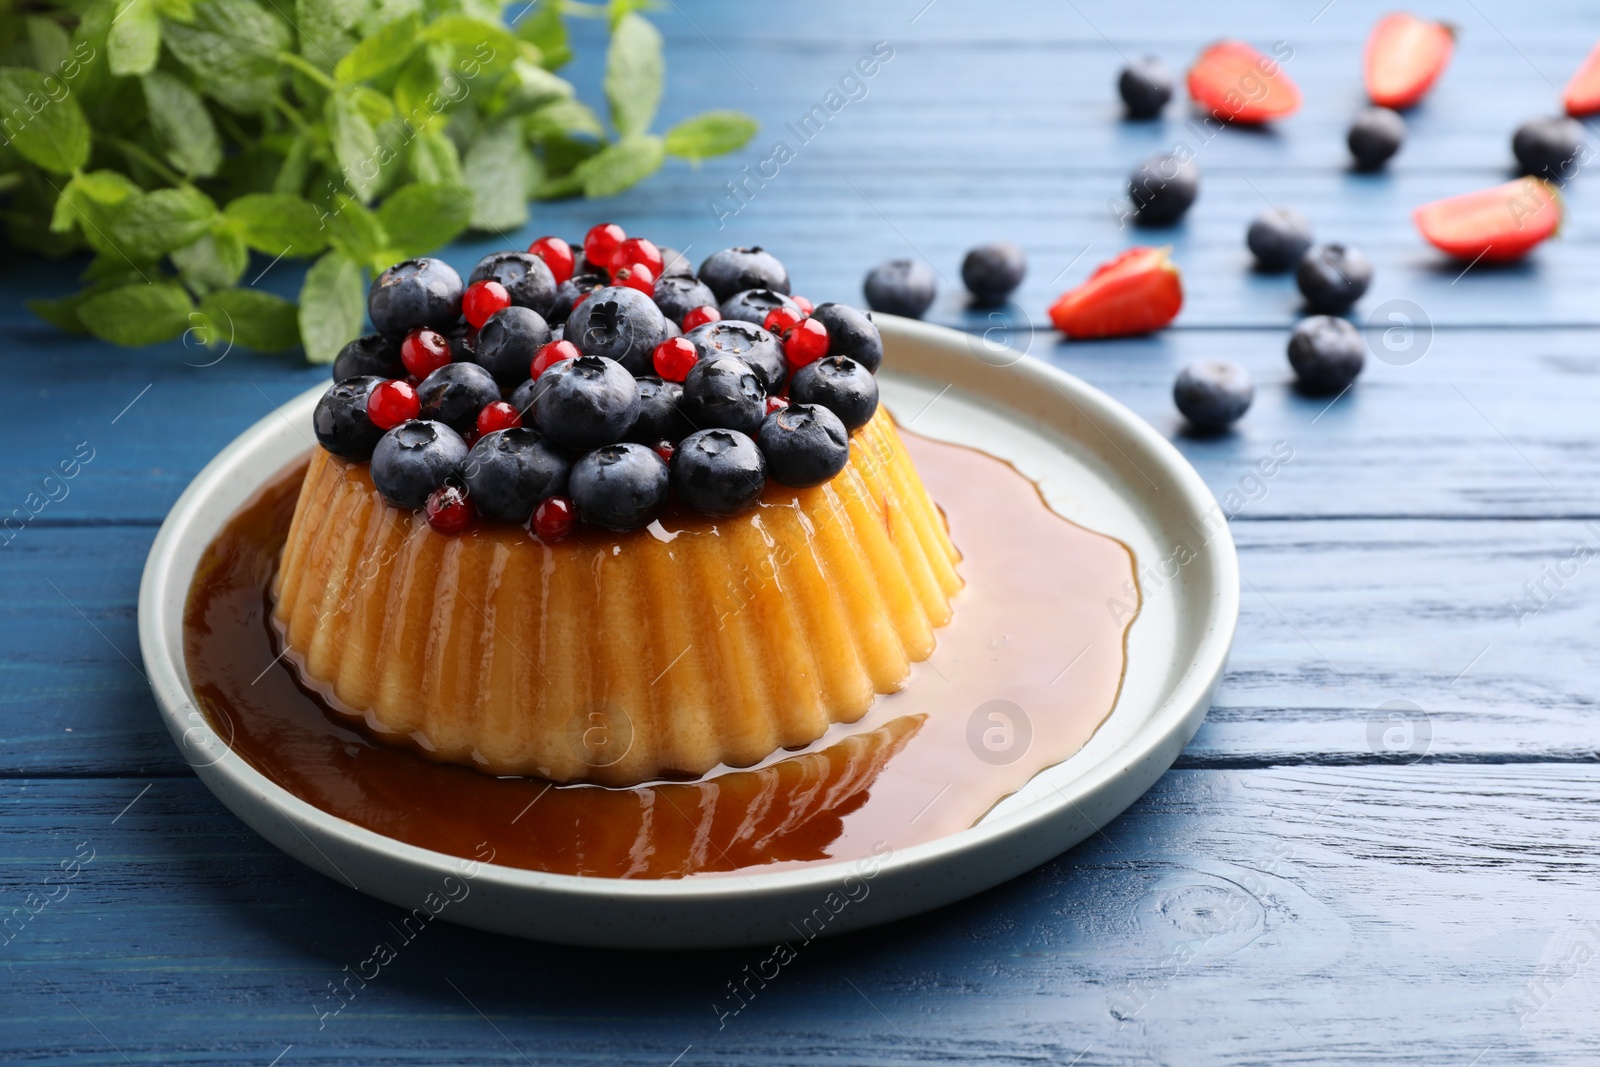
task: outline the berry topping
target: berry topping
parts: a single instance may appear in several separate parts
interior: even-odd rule
[[[1374,171],[1381,169],[1400,148],[1406,133],[1406,121],[1396,112],[1384,107],[1370,107],[1358,114],[1347,133],[1347,145],[1359,170]]]
[[[535,381],[550,367],[559,362],[569,359],[575,359],[583,354],[571,342],[564,340],[551,341],[539,348],[529,367],[529,377]]]
[[[588,453],[574,464],[569,479],[569,492],[580,513],[591,523],[617,530],[630,530],[649,523],[659,512],[667,497],[669,486],[669,467],[655,451],[643,444],[627,442],[606,445]]]
[[[638,378],[640,401],[639,414],[628,436],[633,440],[654,446],[661,441],[676,442],[694,430],[680,408],[683,392],[681,385],[654,377]]]
[[[473,326],[480,327],[495,313],[511,305],[510,295],[505,286],[499,282],[489,279],[473,283],[466,290],[462,299],[462,315]]]
[[[1254,388],[1248,373],[1238,364],[1220,360],[1204,360],[1190,363],[1181,370],[1175,381],[1173,395],[1176,406],[1197,430],[1209,432],[1218,432],[1225,429],[1244,414],[1253,400]]]
[[[1026,257],[1021,248],[1013,243],[1002,240],[981,245],[969,251],[963,261],[961,272],[964,285],[972,295],[974,303],[980,306],[996,306],[1004,304],[1021,283],[1026,271]]]
[[[1132,172],[1127,183],[1128,194],[1133,204],[1133,219],[1138,226],[1157,227],[1177,224],[1198,196],[1199,169],[1191,157],[1176,152],[1151,155]]]
[[[717,307],[709,305],[694,307],[684,314],[681,319],[681,328],[685,333],[705,324],[720,321],[722,317],[720,311]]]
[[[779,483],[796,488],[805,488],[822,484],[843,470],[849,459],[849,433],[838,417],[827,408],[812,404],[796,404],[769,414],[764,420],[759,432],[759,444],[767,463],[767,473]]]
[[[500,390],[493,377],[482,367],[472,363],[451,363],[433,372],[417,386],[417,396],[421,403],[421,418],[446,424],[459,433],[467,433],[475,428],[478,413],[487,405],[500,400]]]
[[[827,331],[830,339],[828,356],[849,356],[875,374],[882,362],[883,352],[881,334],[869,315],[849,305],[834,303],[824,303],[813,310],[810,317],[822,323]]]
[[[396,338],[374,333],[350,341],[341,348],[332,365],[332,377],[335,382],[358,376],[376,376],[382,378],[402,377],[406,372],[400,357],[400,346]]]
[[[454,485],[445,484],[432,492],[427,499],[425,506],[426,520],[433,529],[441,534],[452,535],[460,534],[470,527],[475,517],[475,510],[466,492]]]
[[[694,268],[681,252],[667,246],[659,246],[659,252],[663,260],[663,268],[657,277],[672,276],[694,277]]]
[[[759,247],[737,248],[723,249],[711,255],[701,264],[698,274],[700,280],[708,286],[719,302],[743,290],[755,288],[764,288],[787,294],[791,288],[788,272],[776,258]]]
[[[669,320],[681,322],[690,311],[698,307],[707,306],[714,308],[717,302],[710,289],[692,276],[670,275],[657,279],[653,294],[655,302]]]
[[[722,320],[697,327],[684,335],[694,343],[704,359],[722,356],[733,356],[745,362],[756,374],[764,390],[769,393],[781,393],[788,373],[781,342],[772,334],[757,325],[738,320]]]
[[[550,271],[557,285],[571,278],[574,272],[575,257],[571,246],[564,240],[558,237],[546,236],[536,239],[529,247],[528,252],[544,261]]]
[[[547,320],[553,327],[566,321],[573,309],[594,289],[606,285],[605,280],[601,275],[590,273],[579,273],[558,285],[555,301]]]
[[[502,388],[515,386],[528,377],[530,365],[542,348],[550,342],[550,328],[538,312],[523,306],[511,306],[498,311],[486,321],[480,331],[470,360],[488,371]]]
[[[662,341],[652,352],[652,362],[657,374],[664,380],[681,383],[686,377],[699,358],[699,352],[694,343],[681,336]]]
[[[460,317],[463,286],[459,274],[440,259],[424,258],[403,261],[385,270],[373,282],[368,293],[368,313],[377,331],[392,336],[401,336],[418,327],[447,328]]]
[[[1302,390],[1314,394],[1337,393],[1353,382],[1364,366],[1366,343],[1359,330],[1347,320],[1327,315],[1316,315],[1301,320],[1292,331],[1287,353]]]
[[[797,307],[787,307],[781,306],[774,308],[767,313],[761,324],[763,328],[774,334],[781,336],[784,332],[798,323],[806,317]]]
[[[829,339],[825,326],[815,319],[808,318],[801,321],[784,334],[783,343],[785,357],[790,367],[795,368],[803,367],[826,355],[829,348]],[[871,373],[862,368],[867,377],[871,379]]]
[[[612,271],[613,284],[631,288],[653,298],[655,279],[654,274],[643,264],[632,263],[620,266]]]
[[[529,253],[511,252],[498,252],[485,257],[478,262],[468,279],[469,288],[478,282],[492,280],[500,284],[509,295],[512,305],[531,309],[543,316],[553,305],[558,282],[551,269],[542,259]]]
[[[539,539],[546,542],[557,542],[566,538],[577,523],[577,512],[572,500],[565,496],[557,495],[549,498],[540,503],[534,511],[532,523],[532,530]]]
[[[1285,271],[1295,266],[1312,244],[1311,227],[1305,216],[1292,208],[1274,207],[1263,213],[1252,222],[1247,232],[1247,244],[1261,270],[1270,272]]]
[[[676,450],[675,445],[670,441],[666,440],[662,440],[653,445],[653,450],[665,462],[669,464]]]
[[[755,372],[743,360],[728,356],[701,359],[690,372],[683,385],[683,411],[692,424],[699,427],[716,427],[737,430],[750,435],[756,433],[765,414],[765,391]]]
[[[789,395],[792,406],[815,404],[832,411],[850,432],[864,426],[877,410],[880,397],[876,377],[859,363],[847,357],[827,357],[798,369],[791,382]]]
[[[812,301],[805,297],[795,295],[790,298],[796,305],[804,315],[809,316],[814,309],[814,305]]]
[[[1157,117],[1171,99],[1174,89],[1174,76],[1163,60],[1153,56],[1147,56],[1129,62],[1121,71],[1118,82],[1118,89],[1129,118],[1144,119]]]
[[[388,431],[379,442],[373,454],[370,471],[374,485],[388,502],[396,507],[414,509],[423,507],[434,490],[447,482],[460,479],[468,453],[467,446],[458,433],[442,423],[412,419]]]
[[[452,361],[453,355],[450,344],[443,334],[429,328],[417,328],[407,333],[400,347],[401,360],[406,370],[417,379],[425,378],[434,371]]]
[[[557,444],[572,448],[593,449],[623,439],[634,424],[640,409],[639,391],[634,376],[614,360],[594,355],[584,356],[552,365],[540,378],[535,399],[536,423]]]
[[[719,308],[723,320],[740,320],[761,325],[772,310],[779,308],[786,308],[799,314],[799,308],[788,296],[770,289],[757,288],[740,291],[722,301]]]
[[[492,520],[519,524],[526,522],[540,501],[566,491],[570,465],[562,452],[536,430],[515,427],[485,434],[474,444],[465,463],[464,480],[480,512]]]
[[[733,515],[753,505],[760,497],[765,486],[766,459],[749,435],[732,429],[718,428],[698,431],[683,440],[674,455],[671,466],[672,486],[685,503],[696,510],[716,516]]]
[[[522,417],[517,408],[505,401],[495,401],[484,406],[478,414],[475,424],[476,433],[479,438],[497,431],[522,427]]]
[[[627,238],[624,230],[613,222],[594,225],[586,234],[583,243],[583,254],[589,264],[602,270],[609,270],[618,249]]]
[[[864,295],[872,310],[919,319],[933,303],[938,288],[933,270],[924,262],[909,259],[895,259],[879,264],[868,273],[864,283]]]
[[[765,403],[765,412],[769,415],[777,411],[784,410],[790,406],[789,401],[785,398],[778,396],[767,396]]]
[[[651,373],[650,358],[655,348],[667,335],[667,320],[648,295],[631,288],[609,285],[594,291],[570,314],[564,336],[586,354],[606,357],[619,363],[630,373],[641,375]]]
[[[613,266],[620,267],[632,264],[645,267],[653,279],[660,278],[663,272],[664,260],[661,252],[654,243],[642,238],[628,238],[619,245],[612,259]]]
[[[371,390],[366,403],[366,409],[370,422],[381,431],[386,431],[404,422],[419,417],[421,405],[416,389],[409,382],[402,380],[389,380],[382,382]],[[329,450],[342,455],[342,453],[329,446]]]
[[[1296,272],[1296,283],[1312,311],[1335,314],[1345,312],[1364,294],[1372,280],[1373,272],[1370,260],[1357,249],[1338,244],[1326,244],[1312,248],[1301,259]]]
[[[387,426],[378,426],[367,412],[371,396],[386,382],[378,376],[351,376],[332,385],[319,401],[314,412],[313,425],[318,440],[329,452],[355,462],[367,461]]]

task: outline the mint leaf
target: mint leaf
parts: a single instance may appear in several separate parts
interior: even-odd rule
[[[459,155],[454,143],[442,132],[435,130],[426,130],[417,135],[411,147],[410,170],[416,181],[426,184],[443,184],[461,188],[465,186]]]
[[[352,198],[340,196],[323,222],[327,230],[328,238],[334,249],[360,264],[372,264],[385,253],[389,245],[388,235],[374,213]]]
[[[561,17],[561,0],[538,0],[531,11],[516,25],[515,33],[519,38],[536,46],[541,54],[541,65],[548,70],[557,70],[571,60],[573,53],[568,43],[567,32]]]
[[[573,87],[563,79],[526,60],[520,58],[513,61],[509,71],[500,81],[488,106],[489,113],[496,115],[522,115],[541,107],[573,96]]]
[[[625,137],[574,167],[573,175],[580,183],[585,197],[600,198],[614,196],[654,173],[663,163],[664,149],[662,138],[651,135]]]
[[[229,344],[235,343],[261,351],[276,351],[295,347],[301,342],[295,304],[283,298],[260,290],[245,288],[231,288],[210,294],[201,300],[199,310],[211,323],[212,329],[208,335],[208,344],[219,342]]]
[[[32,57],[32,66],[39,70],[55,72],[66,80],[71,80],[71,76],[66,73],[67,65],[70,61],[72,45],[70,35],[54,20],[39,16],[28,16],[25,20],[27,35]]]
[[[193,24],[169,20],[163,24],[163,40],[174,57],[195,74],[201,92],[233,111],[251,115],[270,108],[282,75],[277,55],[289,47],[289,31],[284,23],[250,0],[200,0],[195,4]]]
[[[363,202],[370,199],[379,184],[379,140],[375,130],[352,96],[345,92],[329,96],[324,109],[330,144],[348,187]]]
[[[604,127],[597,115],[586,105],[575,99],[567,99],[545,105],[524,118],[524,127],[528,136],[536,141],[559,137],[586,137],[598,139],[605,137]]]
[[[610,104],[612,123],[622,137],[647,132],[654,118],[662,95],[664,80],[664,65],[661,36],[654,26],[638,14],[628,13],[615,23],[607,56],[604,90]]]
[[[116,76],[142,75],[154,69],[160,52],[161,28],[159,14],[152,0],[123,0],[118,6],[118,14],[108,33],[107,50],[111,72]]]
[[[459,97],[464,87],[450,70],[451,48],[447,45],[432,43],[415,50],[397,75],[393,89],[394,102],[402,120],[414,130],[426,130],[446,123],[444,112],[450,102],[449,95]],[[444,91],[447,79],[451,79],[448,96]]]
[[[367,10],[367,0],[296,0],[294,24],[300,38],[300,53],[320,67],[328,67],[350,50],[355,43],[348,34]]]
[[[151,71],[141,79],[151,126],[166,146],[165,159],[189,177],[210,177],[216,173],[222,158],[221,143],[211,117],[198,93],[176,77],[161,71]],[[148,4],[152,0],[138,0]]]
[[[365,286],[361,268],[352,260],[337,252],[330,252],[317,261],[308,272],[300,294],[299,327],[307,358],[312,363],[331,363],[343,345],[361,334],[365,311]]]
[[[193,307],[188,295],[181,286],[169,281],[150,284],[140,283],[117,288],[89,296],[78,308],[79,321],[94,337],[119,345],[138,346],[156,343],[176,337],[188,328]]]
[[[173,250],[192,243],[209,230],[217,215],[214,203],[194,189],[160,189],[152,192],[130,195],[112,210],[107,235],[114,249],[133,261],[152,261]]]
[[[363,40],[334,66],[334,76],[340,83],[357,83],[378,77],[397,67],[409,57],[416,45],[422,22],[420,15],[413,13],[388,24]]]
[[[97,171],[76,176],[63,188],[54,206],[50,226],[52,232],[62,234],[80,231],[86,243],[98,252],[105,253],[114,251],[109,233],[113,208],[128,197],[140,192],[138,186],[121,174],[113,171]]]
[[[174,265],[179,269],[181,281],[193,292],[200,295],[235,285],[243,274],[248,262],[248,251],[243,241],[235,234],[225,229],[207,234],[191,244],[175,250],[170,255]]]
[[[403,187],[387,197],[377,211],[377,217],[388,236],[390,247],[400,258],[407,258],[429,254],[447,244],[466,229],[472,219],[472,205],[463,191],[447,185],[427,185],[414,183]]]
[[[503,231],[520,227],[528,218],[527,200],[531,189],[537,185],[537,164],[524,144],[519,124],[512,119],[486,128],[473,142],[466,155],[463,168],[473,203],[472,226],[479,229]]]
[[[79,310],[84,302],[95,294],[93,290],[85,290],[56,300],[40,299],[27,300],[26,307],[38,317],[56,328],[69,333],[80,334],[86,332],[84,327],[78,316]]]
[[[502,24],[464,14],[447,14],[431,22],[421,34],[424,41],[445,43],[457,46],[459,62],[471,76],[476,77],[475,69],[497,72],[505,69],[519,53],[518,41]]]
[[[320,252],[327,246],[328,236],[317,208],[300,196],[272,193],[246,194],[229,203],[223,214],[228,226],[249,247],[268,255],[307,258]]]
[[[12,147],[27,160],[48,171],[67,174],[85,165],[89,155],[91,131],[76,98],[62,94],[63,83],[56,79],[49,85],[44,74],[27,68],[0,68],[0,115],[5,117],[4,131]]]
[[[698,161],[708,157],[725,154],[743,147],[759,129],[757,122],[746,113],[730,110],[717,110],[702,113],[673,126],[665,133],[664,146],[667,154]]]

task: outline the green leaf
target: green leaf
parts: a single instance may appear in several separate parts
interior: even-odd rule
[[[537,141],[558,137],[589,137],[597,139],[605,138],[605,130],[598,116],[586,105],[575,99],[568,99],[545,105],[527,116],[523,122],[528,136]]]
[[[403,187],[387,197],[377,211],[377,217],[388,236],[390,246],[402,259],[431,253],[452,241],[467,228],[472,218],[472,205],[463,191],[448,185],[427,185],[415,183]]]
[[[426,184],[442,184],[463,188],[464,179],[459,155],[454,143],[443,132],[436,130],[426,130],[417,135],[411,147],[411,172],[416,181]]]
[[[300,53],[318,66],[327,67],[334,65],[327,57],[330,49],[338,49],[338,57],[346,53],[353,42],[347,35],[367,11],[367,0],[296,0],[294,23],[300,37]]]
[[[422,23],[421,17],[413,13],[388,24],[363,40],[337,63],[334,69],[334,77],[342,83],[357,83],[378,77],[397,67],[410,56],[417,43],[417,39]]]
[[[365,310],[365,285],[362,270],[355,262],[338,252],[330,252],[317,261],[309,270],[300,293],[299,323],[301,339],[309,362],[331,363],[343,345],[361,334]]]
[[[138,76],[153,70],[159,55],[161,40],[161,22],[154,0],[121,0],[117,17],[108,33],[107,50],[111,72],[118,76]]]
[[[422,33],[422,40],[456,45],[463,72],[475,78],[480,70],[498,71],[506,68],[519,53],[518,41],[503,25],[464,14],[447,14],[431,22]]]
[[[89,158],[90,129],[81,109],[65,82],[28,68],[0,68],[0,115],[5,117],[4,131],[12,147],[27,160],[48,171],[67,174],[83,166]]]
[[[527,201],[531,191],[537,184],[537,165],[524,144],[519,123],[506,121],[486,128],[473,142],[466,155],[463,168],[473,202],[472,227],[503,232],[521,226],[528,218]]]
[[[268,255],[308,258],[320,252],[327,246],[328,236],[317,208],[300,196],[272,193],[243,195],[229,203],[223,213],[229,228],[249,247]]]
[[[500,80],[486,109],[490,115],[522,115],[547,105],[573,96],[573,87],[563,79],[526,60],[518,59],[512,63],[509,71]]]
[[[161,71],[152,71],[144,76],[142,83],[151,126],[166,146],[165,159],[189,177],[209,177],[215,175],[222,159],[222,146],[214,124],[199,94],[178,78]]]
[[[566,29],[561,17],[561,0],[538,0],[531,11],[517,24],[515,32],[520,39],[533,44],[541,51],[541,66],[548,70],[556,70],[571,60],[573,54],[568,42]]]
[[[666,153],[691,160],[698,160],[731,152],[743,147],[760,128],[753,118],[742,112],[730,110],[715,110],[699,114],[673,126],[665,133],[664,144]]]
[[[227,230],[219,230],[203,236],[196,242],[173,251],[170,255],[174,265],[178,268],[181,279],[190,290],[200,295],[235,285],[243,274],[248,262],[248,250],[239,236]]]
[[[614,196],[654,173],[663,163],[664,149],[662,138],[651,135],[644,135],[625,138],[607,147],[597,154],[579,163],[572,173],[580,180],[585,197],[600,198]]]
[[[238,344],[261,351],[276,351],[296,347],[300,342],[300,332],[295,304],[274,294],[250,288],[229,288],[208,295],[200,301],[200,313],[210,320],[213,329],[207,343]]]
[[[209,230],[217,215],[215,205],[206,197],[194,189],[160,189],[129,196],[112,210],[108,234],[111,244],[117,251],[135,261],[153,260],[173,250],[192,243]]]
[[[350,190],[364,202],[371,198],[379,183],[379,140],[376,132],[353,98],[347,92],[328,96],[324,111],[331,148]]]
[[[163,39],[174,57],[195,74],[200,91],[229,109],[242,114],[255,114],[270,107],[283,75],[277,56],[289,47],[289,31],[284,23],[250,0],[200,0],[195,6],[192,25],[168,19],[163,25]]]
[[[294,137],[273,182],[273,191],[282,194],[297,195],[303,190],[313,167],[313,139],[309,133],[303,132]]]
[[[84,302],[94,294],[94,290],[86,290],[54,300],[36,299],[26,301],[26,306],[37,316],[54,327],[69,333],[85,333],[85,329],[79,318],[79,310]]]
[[[324,219],[331,245],[346,257],[362,264],[371,264],[383,255],[390,243],[388,235],[374,213],[354,199],[339,195],[332,211]]]
[[[136,346],[151,344],[177,337],[188,328],[193,307],[189,296],[181,286],[170,282],[128,285],[92,295],[79,306],[78,317],[81,325],[97,338],[117,345]]]
[[[68,81],[73,79],[66,72],[71,54],[72,44],[70,34],[55,20],[39,16],[28,16],[25,20],[26,29],[33,60],[32,64],[37,70],[54,72]]]
[[[434,43],[415,50],[397,76],[393,89],[394,102],[401,119],[414,130],[429,129],[442,123],[441,115],[452,103],[442,90],[447,79],[453,77],[450,70],[450,46]],[[450,84],[453,95],[461,97],[459,78]]]
[[[105,170],[75,175],[62,190],[54,206],[50,227],[53,232],[65,234],[79,229],[88,244],[97,251],[106,252],[113,250],[109,235],[112,209],[128,197],[140,192],[139,187],[119,172]]]
[[[623,137],[646,132],[654,119],[662,95],[665,72],[661,36],[654,26],[640,15],[628,13],[615,24],[607,56],[604,89],[610,105],[612,124]]]

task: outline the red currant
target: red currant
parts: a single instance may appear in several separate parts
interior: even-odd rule
[[[647,239],[639,238],[629,238],[622,242],[615,253],[613,262],[618,265],[629,264],[639,264],[649,269],[653,279],[661,276],[664,266],[664,260],[657,246]]]
[[[790,299],[799,306],[802,312],[806,316],[810,316],[814,310],[814,303],[804,296],[797,296],[791,295]]]
[[[401,380],[387,380],[376,386],[368,396],[367,409],[369,420],[378,428],[386,431],[404,422],[418,417],[420,413],[420,401],[416,389],[408,382]]]
[[[663,440],[654,445],[654,450],[661,458],[665,462],[670,463],[675,452],[675,446],[671,441]]]
[[[655,275],[648,267],[639,263],[628,263],[613,269],[612,274],[612,284],[630,287],[648,296],[653,296]]]
[[[410,331],[402,341],[401,350],[401,359],[408,372],[419,380],[426,378],[429,374],[452,361],[452,355],[449,344],[444,336],[426,327],[420,327]]]
[[[433,491],[428,498],[425,507],[426,519],[431,527],[442,534],[453,535],[464,532],[472,523],[475,517],[475,511],[465,491],[455,485],[444,485]]]
[[[777,396],[768,396],[765,401],[765,413],[769,415],[775,412],[783,410],[789,407],[789,401],[783,397]]]
[[[719,309],[714,306],[706,305],[691,309],[684,316],[680,324],[681,328],[686,332],[706,323],[720,321],[722,317]]]
[[[534,511],[532,522],[532,530],[540,540],[548,542],[560,541],[569,535],[578,520],[575,506],[569,498],[562,496],[552,496],[541,502]]]
[[[584,255],[589,265],[602,270],[609,270],[619,247],[627,238],[624,229],[613,223],[601,223],[591,228],[585,236],[583,246]]]
[[[522,417],[515,407],[504,401],[497,401],[485,405],[480,411],[476,420],[476,430],[479,437],[497,431],[522,427]]]
[[[795,309],[784,306],[772,308],[765,316],[762,324],[765,329],[775,334],[781,335],[802,320],[805,316]]]
[[[694,343],[681,336],[666,339],[656,346],[652,354],[652,362],[657,372],[664,380],[682,383],[698,360],[698,351]]]
[[[572,342],[564,340],[558,340],[544,344],[538,351],[530,366],[530,377],[536,380],[551,366],[564,360],[577,358],[582,354]]]
[[[490,279],[474,283],[467,288],[462,298],[462,315],[472,327],[480,327],[495,313],[511,305],[511,298],[505,287],[496,281]]]
[[[575,256],[570,245],[560,237],[546,236],[534,241],[529,247],[528,252],[542,259],[550,269],[558,285],[572,277],[575,261]]]
[[[807,318],[799,322],[786,333],[783,339],[786,360],[793,367],[803,367],[826,355],[829,345],[829,338],[825,327],[816,319]]]

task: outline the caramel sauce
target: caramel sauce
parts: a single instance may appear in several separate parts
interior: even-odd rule
[[[1109,610],[1108,601],[1126,602],[1124,583],[1136,580],[1133,556],[1125,544],[1062,519],[1046,506],[1036,486],[1008,464],[973,449],[900,432],[931,495],[945,512],[966,584],[929,660],[915,665],[902,691],[878,698],[862,720],[835,727],[805,750],[779,752],[751,769],[721,769],[694,781],[611,788],[492,776],[376,740],[301,685],[282,653],[270,616],[269,589],[306,469],[304,460],[286,470],[229,520],[198,566],[185,611],[185,650],[192,689],[215,729],[251,766],[294,795],[335,816],[409,844],[467,858],[488,841],[499,864],[556,873],[625,878],[689,877],[860,858],[933,840],[968,827],[1041,770],[1071,757],[1088,741],[1116,704],[1125,668],[1128,614]]]

